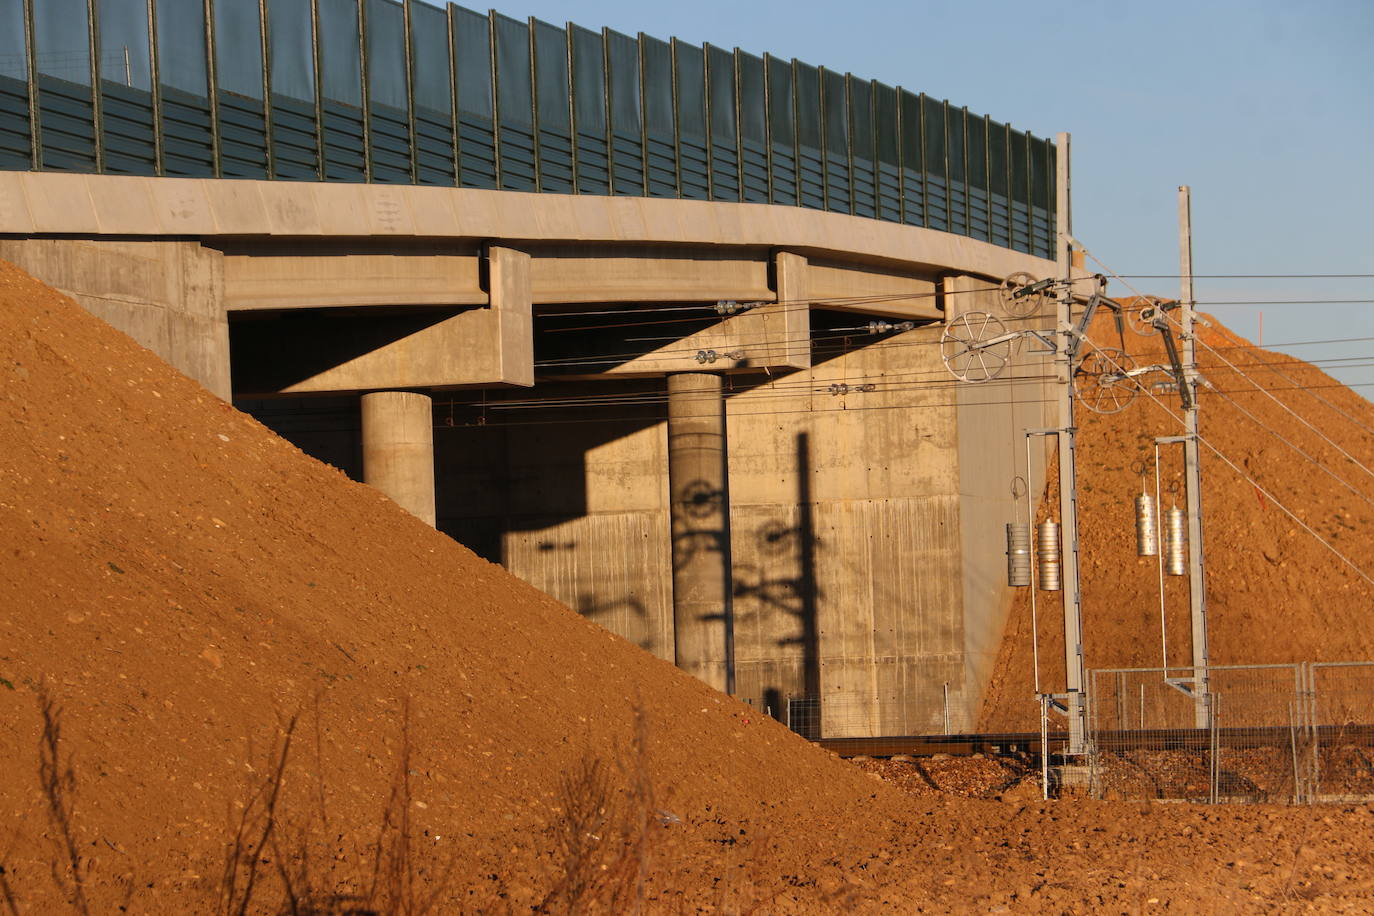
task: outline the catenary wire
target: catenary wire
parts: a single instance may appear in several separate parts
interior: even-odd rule
[[[1323,404],[1355,426],[1367,433],[1374,434],[1374,428],[1364,423],[1354,416],[1331,401],[1316,393],[1315,386],[1311,386],[1303,389],[1313,398]],[[1251,353],[1251,357],[1255,363],[1268,369],[1273,373],[1288,382],[1293,386],[1302,386],[1297,380],[1277,368],[1278,364],[1263,360]],[[1250,349],[1261,352],[1257,346]],[[1270,390],[1286,390],[1284,389],[1274,389]]]
[[[1327,549],[1367,582],[1374,586],[1374,578],[1337,549],[1281,501],[1243,470],[1207,438],[1198,432],[1196,439],[1269,500]],[[1184,421],[1148,389],[1137,382],[1137,387],[1173,420],[1186,428]],[[1107,353],[1103,351],[1103,356],[1120,372],[1125,370]]]
[[[1219,359],[1229,368],[1251,384],[1255,388],[1312,431],[1368,475],[1374,479],[1374,470],[1352,455],[1299,413],[1270,393],[1249,375],[1214,349],[1199,335],[1194,335],[1195,340]],[[1166,320],[1182,329],[1180,323],[1164,312]]]
[[[1360,499],[1374,507],[1374,500],[1329,468],[1325,463],[1314,457],[1256,416],[1233,398],[1222,392],[1217,392],[1221,397],[1258,426],[1280,441],[1331,478],[1339,483]]]
[[[1192,274],[1193,279],[1374,279],[1374,274],[1364,273],[1309,273],[1305,274]],[[1182,279],[1182,274],[1156,274],[1152,275],[1132,274],[1124,274],[1117,277],[1123,279]]]
[[[1367,474],[1374,478],[1374,471],[1332,440],[1328,436],[1282,401],[1267,391],[1245,372],[1237,367],[1211,346],[1200,335],[1194,334],[1194,340],[1208,350],[1235,372],[1257,389],[1306,426]],[[1121,279],[1111,267],[1084,248],[1086,257],[1090,257],[1110,274]],[[1178,328],[1182,333],[1182,326],[1180,322],[1165,311],[1160,311],[1166,321]],[[1139,296],[1139,291],[1122,280],[1124,284]]]

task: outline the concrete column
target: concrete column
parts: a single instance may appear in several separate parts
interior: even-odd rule
[[[432,400],[428,395],[405,391],[381,391],[364,394],[362,400],[363,480],[389,497],[400,506],[431,526],[436,524],[432,411]]]
[[[672,549],[675,656],[676,665],[720,691],[734,691],[729,508],[724,407],[721,376],[707,373],[685,373],[668,375],[668,453]]]

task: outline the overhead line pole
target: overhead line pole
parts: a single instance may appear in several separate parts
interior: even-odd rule
[[[1077,348],[1072,329],[1073,286],[1071,249],[1072,239],[1070,178],[1070,134],[1057,134],[1056,176],[1057,266],[1061,282],[1056,310],[1056,351],[1055,358],[1058,410],[1057,435],[1062,554],[1062,581],[1066,683],[1067,691],[1066,701],[1069,731],[1069,755],[1086,753],[1086,710],[1084,692],[1085,672],[1083,654],[1079,565],[1073,383],[1073,355]]]
[[[1199,419],[1195,330],[1195,305],[1192,270],[1190,186],[1180,186],[1178,191],[1180,250],[1181,298],[1180,302],[1184,376],[1183,383],[1187,389],[1184,414],[1187,435],[1183,441],[1186,483],[1187,536],[1189,559],[1189,585],[1194,699],[1196,726],[1202,729],[1209,726],[1210,703],[1208,677],[1209,655],[1203,543],[1201,475],[1199,449]]]

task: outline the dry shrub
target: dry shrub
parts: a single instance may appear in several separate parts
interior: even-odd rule
[[[410,701],[402,703],[401,747],[371,849],[368,880],[347,882],[367,889],[360,893],[343,893],[318,862],[323,843],[315,837],[332,835],[326,805],[317,698],[315,716],[314,798],[302,808],[293,806],[284,789],[286,772],[299,716],[293,716],[280,730],[261,780],[248,786],[240,814],[232,820],[220,889],[219,912],[224,916],[244,916],[249,912],[267,911],[302,916],[424,916],[435,911],[449,883],[453,863],[440,864],[415,856],[410,812],[414,803],[411,778],[413,754],[410,733]],[[271,863],[277,887],[263,888],[261,865]]]
[[[598,757],[586,757],[562,776],[560,787],[561,816],[553,825],[559,860],[559,878],[536,908],[535,912],[568,914],[597,913],[636,914],[643,911],[646,877],[651,864],[654,829],[662,824],[663,815],[658,811],[648,766],[647,725],[642,709],[636,706],[633,732],[628,752],[618,756],[619,763],[613,767]]]
[[[285,770],[298,718],[292,716],[273,748],[269,759],[271,763],[261,781],[250,787],[239,816],[234,820],[226,850],[224,868],[221,879],[219,912],[226,916],[245,916],[258,891],[259,867],[270,860],[265,855],[270,844],[274,843],[278,820],[278,805],[282,798]]]

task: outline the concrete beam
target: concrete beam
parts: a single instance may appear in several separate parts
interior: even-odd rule
[[[896,319],[933,320],[943,316],[936,304],[936,284],[928,278],[874,266],[812,261],[809,265],[807,281],[812,300],[827,309],[879,315]]]
[[[786,341],[784,351],[794,367],[801,368],[811,367],[812,361],[810,338],[810,310],[813,298],[810,290],[808,264],[805,257],[794,252],[776,251],[773,258],[775,300],[778,305],[776,313],[769,313],[778,326],[772,330],[774,335]]]
[[[379,391],[362,395],[361,418],[364,482],[378,489],[404,509],[431,526],[436,525],[435,498],[432,399],[422,393],[403,391]]]
[[[480,283],[480,267],[476,245],[464,251],[452,245],[429,245],[382,246],[364,243],[268,243],[256,242],[224,245],[225,307],[231,311],[352,306],[447,306],[488,304],[489,298]]]
[[[491,245],[487,249],[490,307],[498,348],[499,368],[502,380],[510,384],[533,386],[533,339],[531,281],[531,259],[528,254],[510,247]]]
[[[810,348],[806,332],[795,332],[795,326],[806,319],[806,309],[797,310],[770,303],[734,315],[723,317],[702,331],[687,334],[651,348],[633,341],[619,342],[607,335],[621,333],[612,328],[597,336],[596,344],[600,352],[615,353],[618,361],[598,371],[589,372],[582,368],[556,374],[558,378],[577,379],[660,376],[699,369],[714,372],[798,368],[809,366]],[[622,356],[639,348],[645,348],[642,356]],[[595,358],[595,351],[589,351],[589,357]]]
[[[764,300],[772,298],[768,283],[768,263],[764,252],[742,253],[703,246],[669,248],[640,246],[571,244],[539,247],[532,249],[532,299],[535,304],[573,303],[658,302],[714,301],[719,299]]]

